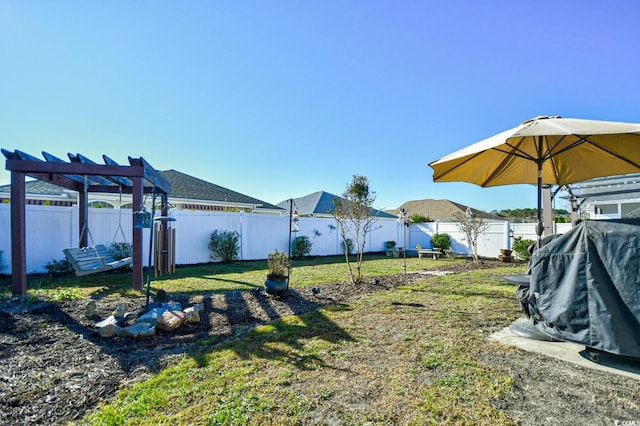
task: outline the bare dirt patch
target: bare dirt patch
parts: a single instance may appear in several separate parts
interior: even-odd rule
[[[424,274],[413,274],[384,276],[357,286],[340,283],[326,283],[315,288],[292,288],[285,297],[274,297],[262,291],[234,291],[223,294],[205,294],[193,297],[170,293],[169,298],[188,306],[197,303],[204,303],[205,313],[201,323],[183,326],[171,333],[158,330],[155,336],[139,339],[99,337],[94,329],[95,320],[85,318],[85,309],[90,300],[22,304],[17,301],[0,305],[0,416],[6,424],[57,424],[77,421],[100,403],[108,401],[122,388],[147,378],[191,351],[208,338],[209,346],[239,337],[255,326],[289,315],[299,314],[328,305],[347,302],[373,292],[381,291],[416,280],[429,279]],[[485,352],[483,361],[494,368],[507,372],[515,378],[514,391],[496,402],[497,406],[522,424],[580,424],[579,419],[583,419],[585,424],[611,424],[613,420],[640,420],[640,411],[637,400],[639,382],[594,371],[577,370],[566,363],[542,356],[507,350],[503,352]],[[104,297],[95,300],[100,318],[106,318],[121,304],[130,312],[145,309],[145,298]],[[503,266],[494,262],[483,265],[464,263],[455,265],[456,272],[474,268]]]

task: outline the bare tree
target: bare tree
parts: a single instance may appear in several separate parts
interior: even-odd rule
[[[376,218],[372,213],[372,206],[375,199],[375,192],[370,191],[368,179],[364,176],[354,175],[351,182],[347,186],[342,196],[334,198],[335,210],[330,212],[336,221],[339,232],[345,246],[345,257],[348,268],[351,283],[356,284],[362,282],[362,264],[367,235],[373,228]],[[347,241],[350,237],[353,241],[355,253],[349,253]],[[356,254],[355,272],[350,259],[350,254]]]
[[[456,213],[454,216],[458,230],[464,234],[470,246],[474,263],[479,263],[478,248],[478,237],[488,228],[489,223],[485,222],[483,218],[475,215],[471,208],[467,208],[466,213]]]

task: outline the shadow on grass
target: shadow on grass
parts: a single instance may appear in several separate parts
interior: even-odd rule
[[[199,279],[231,284],[242,286],[248,289],[255,289],[263,287],[252,282],[222,278],[217,277],[213,276],[200,276]],[[207,292],[216,293],[221,293],[230,291],[230,287],[222,287],[217,289],[211,289]],[[161,282],[159,279],[155,284],[160,284]],[[203,290],[199,290],[200,294]]]
[[[12,337],[5,340],[16,342],[6,356],[18,355],[25,349],[63,347],[65,352],[53,356],[61,362],[69,361],[69,372],[81,367],[88,374],[102,370],[110,364],[105,355],[118,364],[111,377],[100,384],[106,394],[114,394],[130,374],[142,371],[158,374],[171,360],[167,356],[180,355],[190,358],[200,365],[206,365],[211,355],[223,350],[232,350],[242,359],[266,359],[288,364],[300,370],[312,370],[318,368],[336,369],[323,361],[320,351],[327,346],[354,340],[352,336],[316,308],[329,305],[332,301],[320,299],[305,291],[291,289],[284,297],[275,298],[262,291],[234,290],[204,297],[205,313],[198,324],[184,325],[172,333],[158,330],[153,337],[136,339],[100,337],[84,319],[79,317],[83,311],[86,300],[71,302],[78,304],[72,317],[64,303],[36,302],[29,309],[11,314],[0,313],[0,341],[4,340],[2,334]],[[102,355],[80,366],[73,364],[70,360],[78,358],[78,354],[85,353],[88,344],[99,347]],[[90,410],[100,402],[91,398],[85,402],[81,411]],[[28,330],[16,328],[17,321],[27,321],[34,327]],[[75,378],[61,375],[58,379],[60,386]],[[62,407],[55,408],[59,401],[53,400],[50,409],[63,413]],[[63,326],[42,329],[42,324]],[[59,418],[55,421],[64,422],[68,418]],[[67,400],[61,399],[59,404],[65,404]],[[56,331],[42,333],[48,329]],[[143,299],[139,296],[137,304]]]
[[[466,298],[476,297],[497,300],[517,300],[516,295],[514,290],[512,294],[500,293],[488,290],[486,291],[467,288],[450,288],[452,287],[436,288],[431,287],[428,291],[432,293],[436,293],[448,296],[460,296]]]
[[[242,318],[242,325],[255,324],[250,329],[246,330],[241,339],[226,343],[223,347],[231,350],[243,359],[259,358],[283,362],[302,370],[312,370],[318,368],[335,369],[324,362],[314,349],[307,346],[311,341],[322,341],[321,345],[332,344],[354,340],[347,332],[318,310],[315,302],[310,302],[304,312],[298,312],[297,316],[287,315],[286,319],[266,299],[271,296],[258,295],[256,299],[260,307],[270,320],[255,317],[247,304],[240,301],[245,299],[239,295],[237,290],[226,295],[227,306],[234,306],[233,312],[218,312],[227,315],[231,324],[238,325],[238,318]],[[299,295],[295,290],[290,290],[288,294],[278,299],[279,303],[288,304],[291,311],[300,310]],[[207,355],[216,351],[220,346],[213,348],[202,348],[199,352],[195,351],[192,356],[201,367],[209,364]]]
[[[315,350],[305,348],[305,343],[313,339],[319,339],[327,343],[337,344],[341,342],[354,340],[350,335],[321,312],[316,310],[304,315],[297,317],[301,322],[292,323],[285,321],[276,321],[263,332],[254,332],[250,344],[234,346],[236,353],[244,359],[254,356],[271,360],[278,360],[292,365],[301,370],[311,370],[319,368],[335,368],[326,364]]]

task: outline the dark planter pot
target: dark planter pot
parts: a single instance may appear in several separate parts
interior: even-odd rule
[[[277,295],[284,294],[288,289],[288,283],[286,280],[280,281],[275,281],[267,279],[265,282],[266,291],[271,294],[275,294]]]

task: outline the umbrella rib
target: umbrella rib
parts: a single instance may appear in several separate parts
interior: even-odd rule
[[[514,156],[518,157],[535,162],[536,162],[536,158],[531,156],[519,148],[519,146],[522,142],[524,138],[520,138],[518,142],[513,144],[506,142],[505,144],[513,149],[510,150],[500,149],[499,147],[493,148],[496,151],[501,152],[510,156]],[[498,164],[493,170],[493,172],[479,185],[483,187],[505,168],[508,161],[509,157],[505,157],[505,159]]]
[[[586,138],[585,137],[586,142],[606,152],[611,155],[628,164],[634,166],[632,167],[640,168],[640,164],[639,164],[617,154],[617,153],[610,150],[593,142]],[[638,135],[634,133],[626,133],[629,135],[634,135]]]
[[[562,149],[557,152],[553,153],[552,152],[553,149],[546,138],[544,139],[547,140],[547,148],[546,152],[542,156],[542,163],[549,160],[551,164],[551,168],[553,169],[553,175],[555,178],[557,184],[557,178],[559,174],[558,167],[557,169],[555,158],[556,160],[556,156],[575,147],[583,143],[582,137],[579,141],[577,141]],[[559,144],[564,138],[565,140],[566,135],[562,136],[558,142]]]
[[[640,164],[634,162],[604,147],[593,142],[588,138],[592,135],[573,135],[579,137],[579,139],[571,144],[556,152],[552,152],[552,147],[548,145],[547,150],[543,156],[543,163],[547,160],[551,161],[555,176],[559,176],[557,170],[555,163],[555,157],[574,148],[580,144],[587,143],[603,151],[612,156],[633,166],[633,167],[640,168]],[[561,142],[566,136],[565,134],[557,143]],[[627,133],[627,135],[638,135],[634,133]]]
[[[620,156],[614,152],[593,142],[588,138],[593,135],[573,135],[581,138],[560,150],[552,153],[552,147],[549,146],[549,148],[543,156],[544,160],[551,159],[556,156],[570,150],[583,143],[588,143],[593,146],[607,152],[607,153],[632,165],[636,167],[640,167],[638,164],[631,161],[625,158]],[[635,133],[626,133],[626,135],[640,136]],[[558,143],[562,141],[566,136],[565,134],[558,142]]]
[[[549,145],[548,144],[548,148],[542,157],[544,162],[549,159],[553,159],[554,157],[572,149],[581,144],[585,142],[590,142],[587,136],[580,136],[579,135],[580,139],[561,149],[556,152],[552,152],[554,148]],[[556,145],[560,143],[564,139],[568,136],[565,135],[557,141]],[[578,136],[577,134],[573,136]]]
[[[453,167],[449,169],[443,171],[443,173],[437,176],[434,172],[433,180],[436,181],[440,179],[454,171],[460,167],[464,166],[467,162],[471,161],[479,155],[479,153],[476,153],[471,156],[467,159]]]
[[[525,159],[530,160],[535,162],[536,158],[528,154],[524,151],[519,148],[518,144],[512,144],[506,141],[505,145],[509,146],[512,150],[501,149],[498,147],[492,149],[510,155],[516,156]],[[520,143],[525,138],[520,138],[519,141]]]

